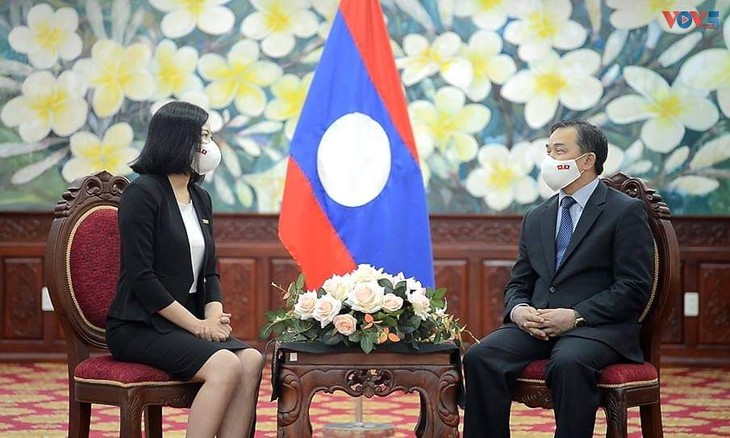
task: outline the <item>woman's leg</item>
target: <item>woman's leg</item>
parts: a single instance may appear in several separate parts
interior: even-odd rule
[[[254,417],[264,360],[262,354],[255,349],[250,348],[235,352],[241,364],[241,371],[239,375],[239,383],[226,412],[217,436],[221,438],[235,437],[240,438],[249,436],[249,430]]]
[[[192,438],[201,438],[214,437],[220,426],[232,398],[238,389],[241,373],[241,361],[233,352],[226,350],[221,350],[212,355],[195,375],[192,380],[204,382],[192,404],[189,414],[186,436]]]

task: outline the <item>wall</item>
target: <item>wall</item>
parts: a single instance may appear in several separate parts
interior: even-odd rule
[[[680,243],[682,267],[682,291],[699,292],[699,311],[696,317],[685,317],[683,295],[670,298],[671,311],[663,335],[663,357],[666,363],[730,365],[730,293],[730,218],[681,217],[672,219]],[[434,247],[437,286],[448,288],[449,312],[457,315],[475,336],[480,337],[501,322],[503,288],[516,253],[516,246],[521,220],[520,216],[434,216],[431,222]],[[0,361],[27,359],[61,359],[64,351],[63,336],[52,312],[43,312],[41,306],[45,242],[52,217],[45,213],[0,213]],[[263,347],[263,342],[256,340],[267,310],[279,307],[281,302],[277,291],[270,286],[271,282],[286,285],[298,276],[298,269],[278,241],[276,230],[277,217],[268,215],[227,215],[217,215],[215,235],[218,246],[219,266],[227,308],[234,316],[232,323],[236,335]]]
[[[730,47],[730,2],[693,0],[677,3],[707,14],[699,27],[691,20],[670,25],[665,16],[679,13],[674,1],[528,0],[385,0],[381,1],[405,93],[431,212],[439,214],[521,214],[551,194],[539,175],[550,123],[567,118],[587,118],[605,129],[610,145],[605,175],[620,171],[644,178],[664,196],[675,215],[730,215],[730,85],[725,63]],[[144,142],[151,112],[170,99],[188,100],[209,110],[216,141],[223,151],[224,163],[206,182],[218,212],[278,213],[290,141],[339,1],[335,0],[209,1],[194,12],[197,2],[142,0],[8,0],[0,2],[0,211],[50,211],[58,196],[74,178],[107,168],[113,174],[131,174],[127,163],[136,156]]]

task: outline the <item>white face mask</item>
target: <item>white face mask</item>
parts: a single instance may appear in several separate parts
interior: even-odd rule
[[[541,173],[542,177],[546,183],[552,190],[557,191],[564,188],[579,178],[582,173],[579,169],[576,160],[588,154],[584,154],[575,159],[569,160],[556,160],[549,156],[546,156],[541,165]]]
[[[207,143],[201,145],[194,155],[191,167],[195,172],[202,175],[211,172],[217,168],[221,160],[221,151],[217,144],[212,140]]]

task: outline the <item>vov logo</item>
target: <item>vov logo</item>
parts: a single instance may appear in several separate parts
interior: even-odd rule
[[[682,29],[688,29],[694,24],[697,28],[712,29],[718,29],[720,26],[720,17],[719,10],[707,10],[703,11],[693,10],[669,11],[665,10],[662,13],[667,24],[670,29],[674,28],[675,25]]]

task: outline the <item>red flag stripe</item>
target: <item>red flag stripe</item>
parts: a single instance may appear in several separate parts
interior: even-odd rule
[[[279,226],[279,236],[288,251],[299,264],[302,272],[306,273],[306,285],[308,289],[318,288],[333,272],[342,274],[351,271],[356,267],[355,263],[346,247],[330,223],[311,190],[310,183],[293,158],[288,161],[287,178],[284,190],[282,209],[282,214]],[[327,251],[307,251],[307,248],[327,248]]]
[[[340,11],[357,46],[368,71],[370,78],[389,112],[399,134],[417,163],[419,163],[418,156],[408,114],[402,85],[395,64],[393,54],[379,1],[375,0],[369,1],[356,0],[352,1],[345,1],[340,3]],[[374,18],[367,21],[361,17]]]

